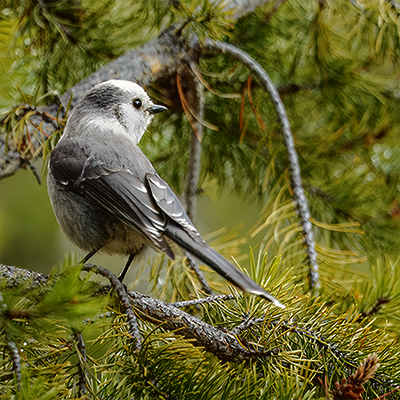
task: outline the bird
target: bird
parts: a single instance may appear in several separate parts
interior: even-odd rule
[[[283,304],[205,242],[188,216],[179,199],[168,185],[158,174],[138,145],[154,115],[167,110],[164,106],[154,104],[143,88],[134,82],[115,79],[96,84],[70,114],[62,136],[50,155],[47,180],[48,194],[55,216],[64,235],[74,244],[89,254],[81,262],[87,262],[96,252],[129,256],[125,267],[119,278],[122,281],[135,256],[147,246],[164,253],[172,260],[176,257],[171,247],[174,243],[209,266],[240,290],[262,297],[279,307],[286,308]]]

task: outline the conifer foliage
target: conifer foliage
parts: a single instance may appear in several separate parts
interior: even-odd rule
[[[69,256],[49,275],[0,264],[0,399],[292,399],[395,399],[400,397],[400,272],[399,259],[400,237],[400,3],[393,0],[231,0],[132,1],[0,0],[0,179],[10,179],[21,168],[30,168],[41,180],[31,162],[43,157],[43,164],[59,139],[70,111],[94,83],[113,78],[137,80],[157,102],[167,105],[170,113],[155,120],[140,144],[162,177],[193,207],[192,197],[211,195],[228,187],[237,197],[262,203],[262,213],[246,236],[238,236],[232,231],[211,233],[209,243],[227,257],[235,254],[241,268],[287,306],[281,310],[261,299],[236,291],[204,267],[180,257],[172,262],[157,254],[126,288],[102,266],[78,264]],[[145,296],[134,291],[149,282]],[[247,254],[240,254],[243,242],[252,247]]]

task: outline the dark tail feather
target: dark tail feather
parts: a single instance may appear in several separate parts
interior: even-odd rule
[[[255,282],[217,252],[206,244],[202,245],[193,240],[180,226],[170,224],[165,231],[166,236],[168,237],[184,249],[196,257],[215,270],[219,274],[228,280],[229,282],[243,291],[248,292],[263,297],[278,307],[285,308],[285,306],[256,283]]]

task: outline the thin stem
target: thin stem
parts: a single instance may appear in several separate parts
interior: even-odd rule
[[[116,293],[121,301],[122,305],[127,317],[127,321],[129,326],[128,332],[135,344],[136,350],[140,351],[141,343],[141,337],[137,320],[135,315],[132,309],[126,287],[121,283],[115,275],[106,269],[100,266],[94,265],[88,263],[83,266],[83,271],[92,271],[102,276],[107,278],[110,282],[113,289]]]
[[[12,369],[15,375],[17,382],[17,388],[19,392],[21,389],[21,359],[17,345],[12,340],[8,340],[7,345],[9,349],[12,360],[13,367]]]
[[[76,343],[78,352],[78,356],[79,362],[78,360],[79,380],[79,396],[85,396],[87,392],[86,387],[86,372],[87,374],[86,365],[86,349],[82,334],[78,330],[73,329],[73,333]]]
[[[9,350],[12,361],[12,365],[13,365],[12,369],[15,375],[17,382],[17,390],[20,391],[21,389],[21,359],[19,351],[17,346],[15,342],[8,337],[10,336],[6,333],[7,342],[7,346]],[[8,305],[4,301],[2,293],[0,291],[0,317],[4,317],[1,314],[8,310]]]
[[[234,296],[231,294],[227,295],[219,295],[196,299],[195,300],[183,301],[179,302],[171,303],[174,307],[181,308],[198,305],[213,303],[218,303],[220,302],[234,299]]]

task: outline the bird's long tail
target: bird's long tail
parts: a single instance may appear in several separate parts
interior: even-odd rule
[[[248,292],[263,297],[278,307],[285,308],[283,304],[257,284],[252,279],[242,272],[235,266],[204,242],[204,244],[200,244],[191,238],[189,234],[179,226],[171,224],[167,228],[165,232],[166,236],[168,237],[184,249],[199,259],[212,268],[218,273],[229,281],[229,282],[243,291]]]

